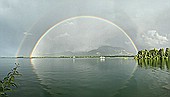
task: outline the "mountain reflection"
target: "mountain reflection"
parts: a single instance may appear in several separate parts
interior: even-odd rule
[[[161,59],[156,60],[158,59],[138,59],[137,62],[140,67],[148,69],[150,68],[155,69],[159,69],[164,70],[170,72],[170,58],[168,59],[161,58]]]

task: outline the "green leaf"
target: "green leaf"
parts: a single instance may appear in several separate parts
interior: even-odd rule
[[[15,77],[13,75],[10,77],[10,81],[14,81]]]
[[[3,81],[7,81],[9,77],[8,76],[4,78]]]
[[[9,76],[13,73],[11,72],[10,72],[6,75]]]
[[[14,87],[18,87],[16,83],[12,83],[13,88]]]
[[[0,87],[0,92],[3,92],[4,90],[4,88],[2,87]]]

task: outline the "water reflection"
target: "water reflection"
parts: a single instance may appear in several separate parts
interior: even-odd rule
[[[155,69],[159,69],[164,70],[170,72],[170,58],[168,59],[161,58],[161,59],[156,60],[158,59],[138,59],[137,62],[140,67],[148,69],[149,68]]]
[[[115,93],[126,84],[127,81],[131,78],[133,73],[136,66],[135,62],[131,60],[113,59],[111,59],[101,60],[97,58],[92,58],[94,59],[88,58],[65,59],[61,59],[53,58],[55,59],[49,58],[51,59],[46,58],[48,59],[32,59],[31,61],[36,71],[36,73],[40,79],[41,80],[41,84],[47,87],[43,87],[44,91],[45,90],[54,97],[113,97],[109,95],[113,95]]]

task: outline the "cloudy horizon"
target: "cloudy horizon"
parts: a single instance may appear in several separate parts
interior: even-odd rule
[[[51,1],[43,0],[31,0],[27,1],[17,0],[0,0],[0,46],[1,44],[0,52],[0,56],[15,56],[19,48],[19,55],[30,55],[33,48],[36,43],[43,34],[45,32],[54,25],[58,23],[63,20],[73,17],[80,16],[94,16],[106,19],[116,24],[126,32],[134,42],[138,49],[139,50],[143,49],[160,48],[167,48],[170,44],[170,34],[169,30],[170,20],[170,0],[141,0],[143,1],[134,0],[86,0],[86,2],[82,0],[49,0]],[[128,39],[123,35],[121,31],[110,25],[106,23],[101,21],[97,21],[93,19],[85,19],[81,20],[76,20],[65,23],[58,27],[54,30],[50,32],[51,34],[47,35],[42,42],[45,41],[41,48],[47,49],[47,45],[51,47],[47,50],[61,47],[58,51],[63,48],[64,49],[68,48],[74,50],[88,50],[104,45],[118,46],[126,48],[133,51],[133,47],[130,43]],[[62,46],[65,44],[60,41],[61,44],[56,44],[62,37],[65,42],[71,41],[76,44],[69,44]],[[70,37],[69,34],[75,34],[71,37],[74,39],[64,37]],[[101,42],[97,42],[99,41],[97,37],[101,37]],[[80,41],[75,41],[76,38],[78,40],[83,39]],[[84,41],[83,40],[90,40],[90,42]],[[91,42],[91,48],[89,47]],[[75,45],[79,43],[81,45]],[[23,45],[20,44],[23,42]]]

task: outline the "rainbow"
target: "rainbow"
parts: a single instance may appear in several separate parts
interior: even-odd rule
[[[63,23],[71,20],[82,18],[90,18],[94,19],[101,20],[112,25],[120,30],[130,41],[134,48],[137,54],[138,50],[132,39],[130,37],[124,30],[114,23],[106,19],[94,16],[75,16],[77,17],[73,17],[63,20],[60,22],[56,24],[46,31],[39,39],[36,43],[30,55],[30,57],[33,57],[33,53],[34,53],[41,40],[53,29]]]
[[[18,56],[21,50],[22,46],[25,41],[25,39],[26,39],[28,35],[25,34],[19,45],[18,49],[16,53],[16,58]],[[30,33],[31,30],[38,22],[39,21],[43,19],[43,17],[41,17],[35,22],[34,22],[28,30],[27,32],[26,30],[26,33]]]

